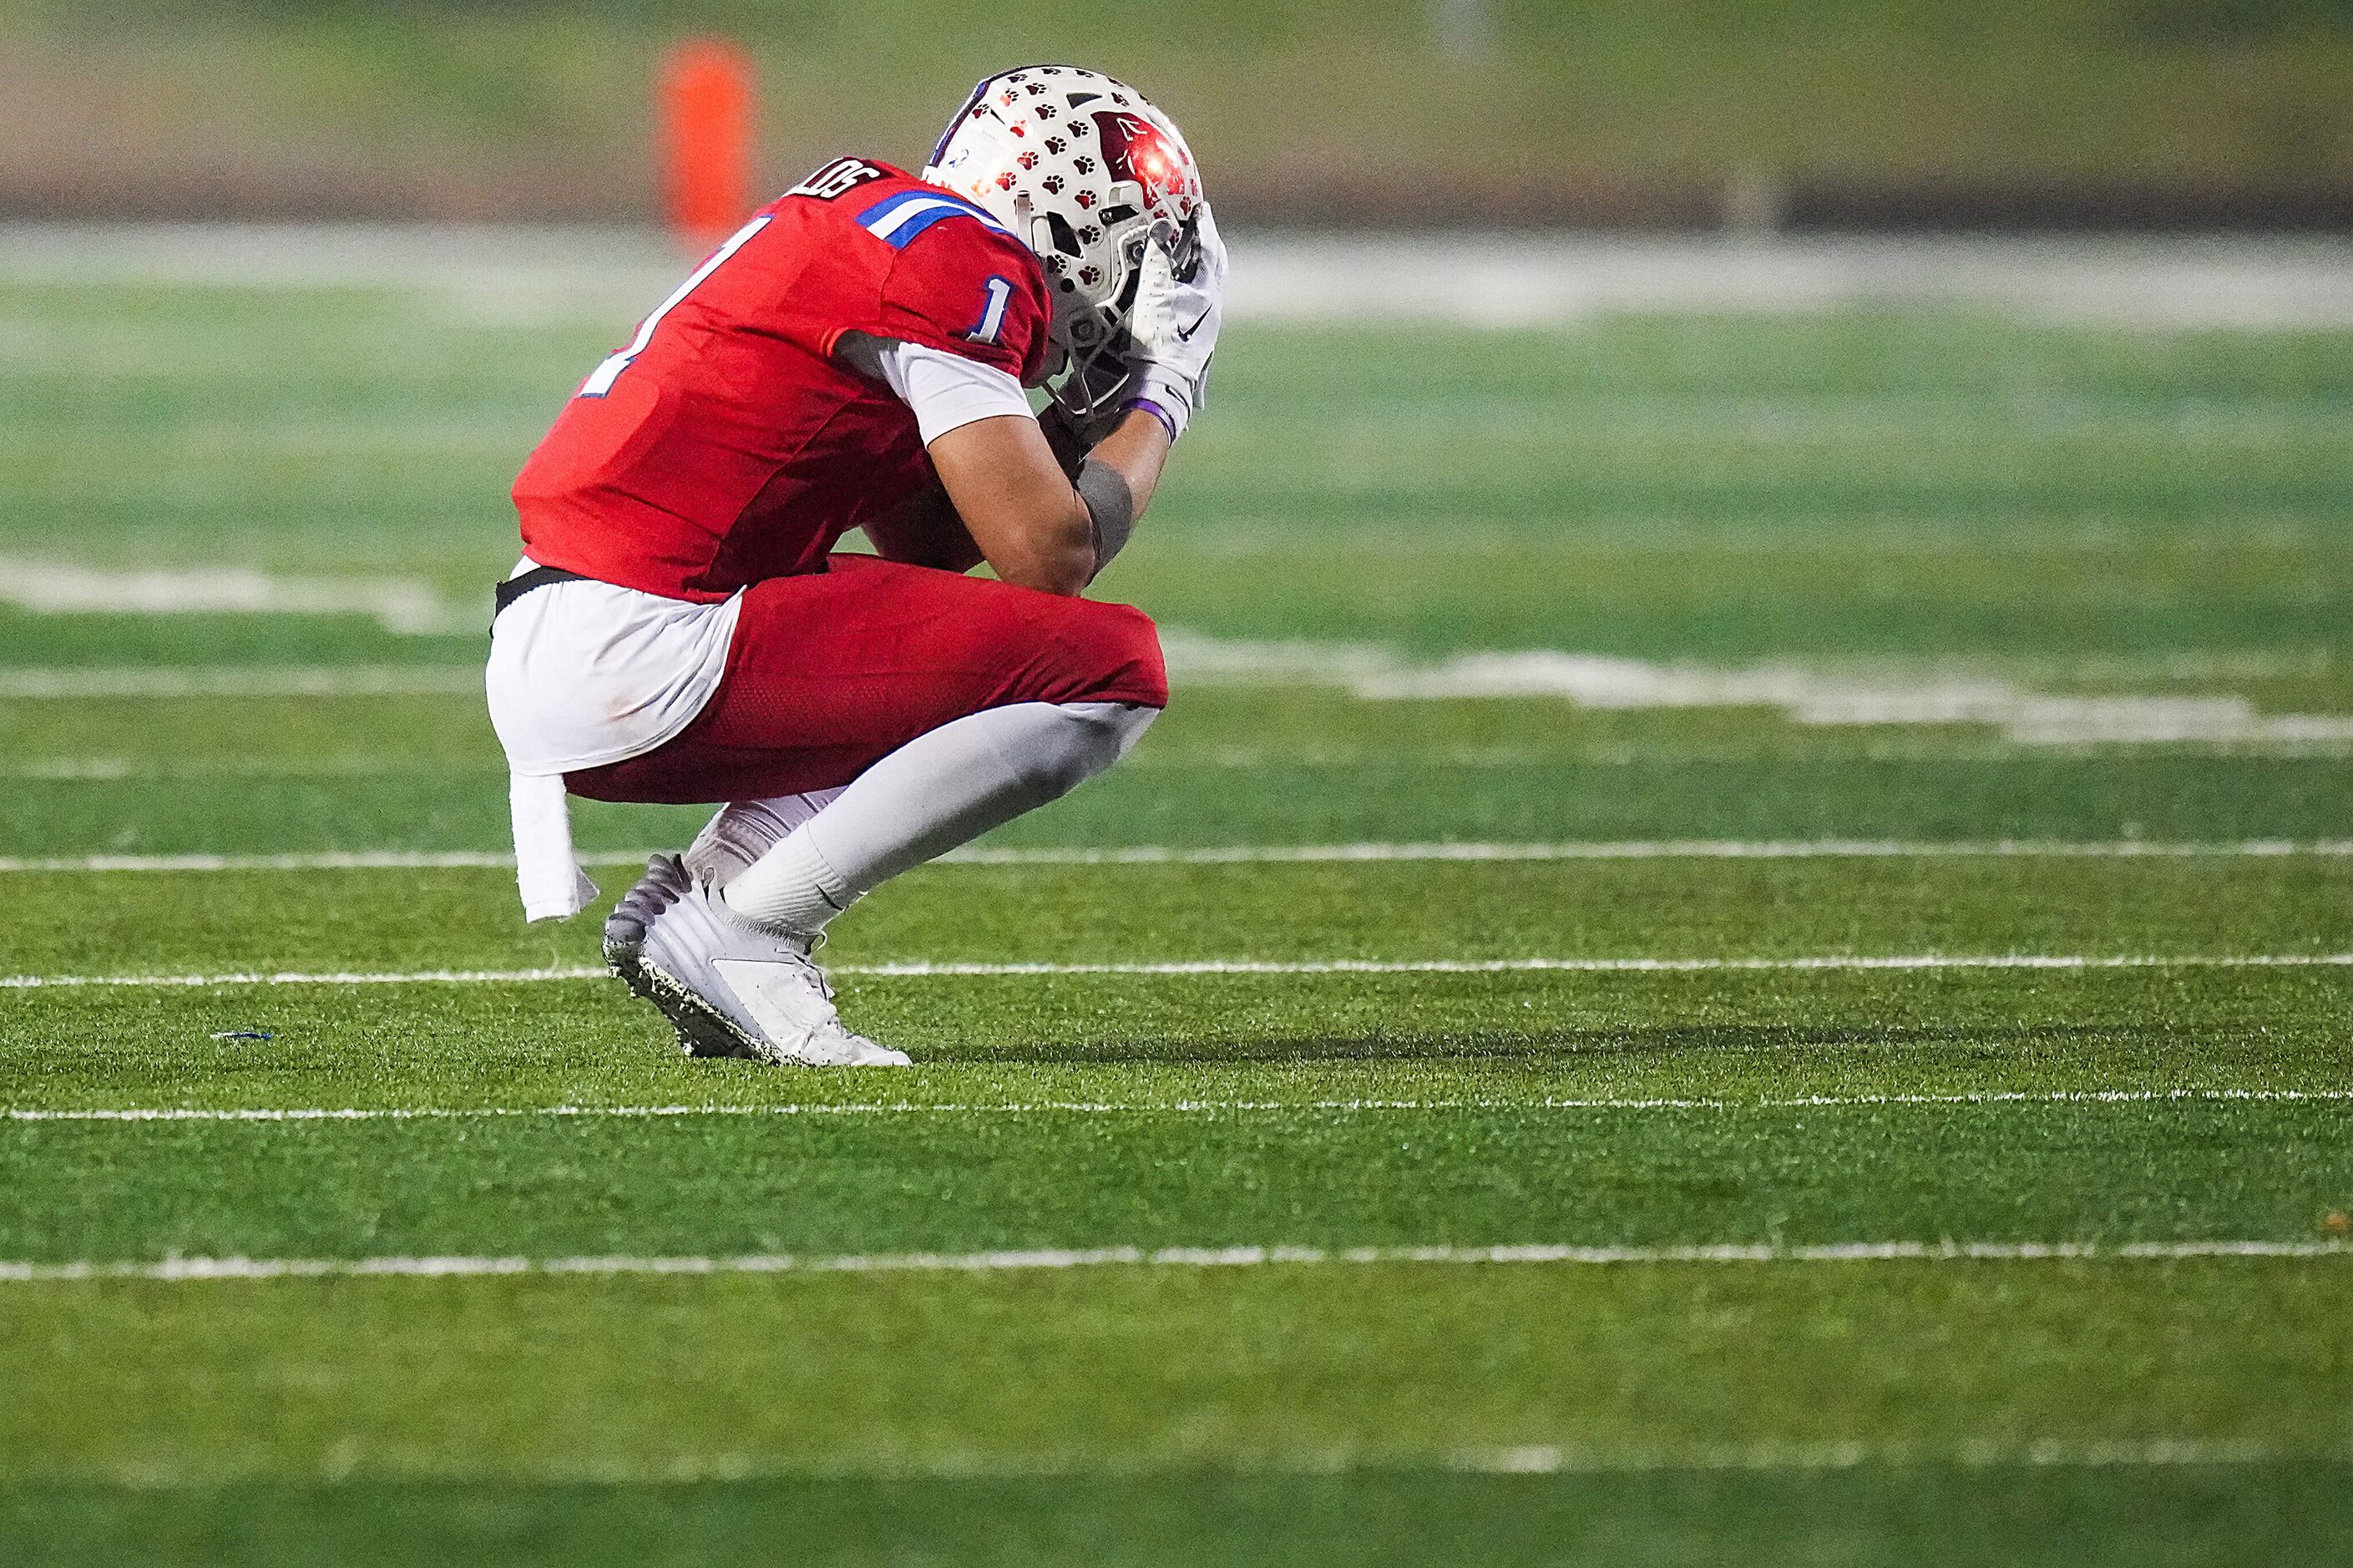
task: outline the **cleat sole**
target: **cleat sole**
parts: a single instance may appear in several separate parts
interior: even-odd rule
[[[735,1028],[670,976],[643,963],[640,944],[607,942],[603,952],[608,968],[636,995],[655,1006],[671,1023],[681,1054],[691,1059],[762,1059]]]
[[[699,1058],[757,1060],[774,1065],[800,1065],[793,1058],[777,1057],[771,1046],[741,1029],[684,984],[655,964],[640,963],[638,967],[645,987],[638,992],[669,1017],[687,1055]]]

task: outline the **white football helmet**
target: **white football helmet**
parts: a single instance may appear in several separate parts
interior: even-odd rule
[[[1147,244],[1160,243],[1187,267],[1203,195],[1196,160],[1175,123],[1132,88],[1101,72],[1047,63],[1013,69],[984,79],[947,127],[921,177],[979,204],[1039,255],[1056,306],[1050,339],[1059,353],[1053,371],[1071,373],[1057,395],[1075,414],[1092,415],[1116,395],[1125,377],[1119,352]]]

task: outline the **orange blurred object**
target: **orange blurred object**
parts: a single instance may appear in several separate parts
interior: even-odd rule
[[[701,247],[714,244],[738,227],[753,209],[752,145],[754,90],[753,64],[744,51],[723,40],[705,38],[675,45],[663,58],[657,96],[667,217],[675,233]]]

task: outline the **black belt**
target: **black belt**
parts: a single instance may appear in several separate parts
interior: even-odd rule
[[[560,568],[539,566],[497,584],[494,592],[494,617],[523,595],[541,587],[563,582],[589,580],[584,574]]]

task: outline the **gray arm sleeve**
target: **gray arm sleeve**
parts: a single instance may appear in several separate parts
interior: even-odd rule
[[[1126,479],[1111,466],[1090,458],[1082,463],[1073,484],[1091,516],[1096,570],[1098,574],[1130,538],[1134,520],[1134,497]]]

